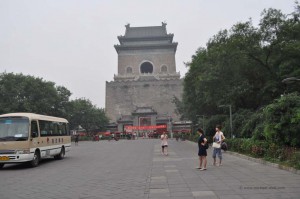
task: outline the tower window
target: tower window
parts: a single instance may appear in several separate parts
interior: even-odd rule
[[[144,62],[141,66],[141,73],[153,73],[153,65],[149,62]]]
[[[132,72],[132,68],[131,67],[127,67],[126,72],[127,74],[131,74]]]
[[[163,73],[167,73],[168,70],[166,65],[163,65],[161,68],[161,72]]]

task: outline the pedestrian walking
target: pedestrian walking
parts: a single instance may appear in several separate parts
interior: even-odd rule
[[[77,133],[75,136],[75,146],[78,146],[79,139],[79,135]]]
[[[168,146],[168,140],[167,142],[168,138],[168,134],[167,136],[166,132],[162,132],[164,133],[161,135],[161,143],[162,151],[162,155],[168,155],[168,148],[167,150]]]
[[[221,166],[222,164],[222,156],[221,145],[222,143],[225,139],[225,137],[222,131],[221,132],[221,127],[222,126],[218,125],[216,127],[216,132],[214,136],[213,137],[213,156],[212,154],[213,160],[213,165],[216,166]],[[216,161],[216,156],[218,156],[219,160],[219,161],[218,165]]]
[[[204,131],[200,128],[196,130],[199,135],[198,142],[198,149],[199,163],[199,167],[196,168],[202,171],[207,170],[207,158],[206,160],[207,154],[207,140],[204,134]]]

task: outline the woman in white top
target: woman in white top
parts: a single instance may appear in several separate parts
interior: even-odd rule
[[[222,158],[221,145],[223,141],[225,138],[225,137],[222,131],[221,132],[221,127],[222,126],[218,125],[216,127],[216,133],[213,137],[213,142],[216,142],[218,145],[217,149],[215,146],[213,149],[213,165],[217,166],[221,166],[222,164]],[[219,162],[217,165],[216,161],[216,157],[218,154]]]
[[[168,137],[166,133],[167,132],[162,132],[164,133],[161,135],[161,140],[162,154],[164,155],[168,155],[168,149],[167,151],[168,143],[167,141]]]

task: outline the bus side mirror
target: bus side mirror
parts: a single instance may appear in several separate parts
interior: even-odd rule
[[[31,137],[34,138],[38,136],[37,132],[32,132]]]

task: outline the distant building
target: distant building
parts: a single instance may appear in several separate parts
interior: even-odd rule
[[[171,123],[175,121],[179,121],[179,116],[175,114],[175,106],[172,102],[174,95],[181,100],[183,89],[183,82],[180,78],[180,74],[176,70],[175,55],[178,43],[173,42],[173,34],[168,34],[166,28],[166,22],[160,26],[138,27],[131,27],[128,23],[124,36],[117,36],[120,44],[114,46],[118,54],[118,74],[114,76],[114,81],[106,82],[106,103],[105,107],[106,113],[109,118],[111,123],[108,127],[113,131],[137,131],[142,132],[156,130],[164,131],[172,129]],[[143,126],[145,128],[136,128]]]

